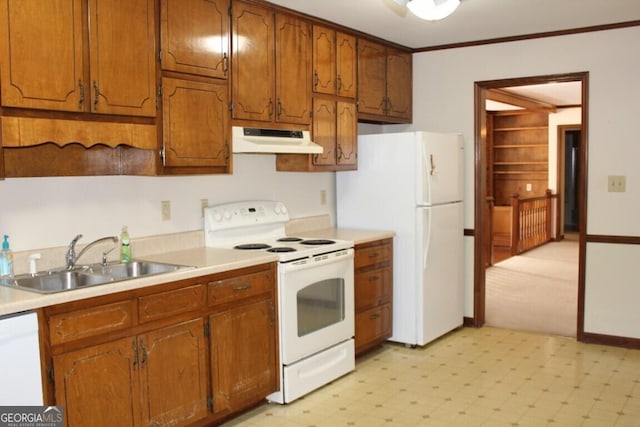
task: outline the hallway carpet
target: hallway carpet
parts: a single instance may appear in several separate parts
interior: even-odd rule
[[[500,262],[486,270],[486,324],[494,327],[576,337],[578,277],[578,241],[563,240],[558,242],[551,242],[523,254]]]

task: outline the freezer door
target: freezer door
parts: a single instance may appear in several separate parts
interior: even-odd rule
[[[464,268],[463,227],[463,203],[451,204],[419,209],[419,227],[422,238],[422,246],[418,252],[416,269],[420,272],[418,282],[417,311],[417,345],[423,345],[462,325],[464,313],[464,287],[463,280]]]
[[[418,173],[420,177],[417,187],[417,205],[432,205],[463,200],[464,158],[464,142],[461,134],[447,134],[427,132],[418,132],[419,137],[418,162]]]

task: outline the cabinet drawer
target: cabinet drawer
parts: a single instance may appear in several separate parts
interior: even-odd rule
[[[203,308],[205,304],[205,289],[203,285],[195,285],[142,297],[138,299],[139,322],[143,323],[179,314],[197,310]]]
[[[392,332],[392,313],[391,304],[386,304],[358,314],[357,313],[355,324],[355,342],[356,352],[378,344],[390,337]]]
[[[273,289],[275,284],[273,275],[270,270],[257,273],[211,282],[208,285],[208,301],[209,305],[215,305],[227,303],[269,292]]]
[[[361,268],[370,266],[385,262],[391,261],[392,257],[392,247],[390,243],[376,246],[361,248],[363,249],[356,248],[355,255],[354,266],[356,270]]]
[[[364,272],[360,272],[355,275],[355,302],[356,310],[372,307],[390,301],[392,297],[392,273],[389,267],[379,269],[371,270]]]
[[[91,308],[53,315],[49,318],[50,336],[51,344],[55,345],[119,330],[126,329],[132,326],[133,320],[133,300],[127,300]]]

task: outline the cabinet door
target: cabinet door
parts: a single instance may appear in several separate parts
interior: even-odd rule
[[[357,314],[355,324],[355,350],[357,354],[383,341],[391,336],[392,330],[392,311],[391,304],[389,303]]]
[[[71,111],[80,111],[84,109],[82,87],[87,84],[83,81],[82,9],[80,0],[6,0],[0,8],[0,80],[2,106]]]
[[[277,95],[276,108],[276,121],[285,123],[310,124],[312,103],[311,99],[312,79],[311,64],[312,46],[311,26],[307,21],[291,16],[280,14],[276,14],[275,40],[276,44],[276,91]]]
[[[319,25],[313,25],[313,91],[317,93],[330,94],[332,95],[336,93],[336,46],[335,31]]]
[[[402,119],[402,121],[410,122],[412,118],[412,57],[410,53],[399,51],[394,49],[388,48],[387,53],[387,111],[388,116],[395,118]]]
[[[87,425],[89,419],[91,426],[140,426],[139,383],[137,377],[136,343],[134,338],[126,338],[120,340],[54,356],[53,361],[55,380],[55,396],[56,404],[64,407],[65,414],[64,418],[67,426],[78,426]]]
[[[164,158],[165,166],[227,166],[229,159],[229,128],[227,82],[206,83],[168,78],[163,78],[163,130]]]
[[[229,51],[228,37],[229,31],[229,0],[162,0],[161,7],[161,60],[163,69],[192,74],[221,78],[227,78]]]
[[[336,104],[336,118],[337,122],[336,125],[337,131],[336,148],[337,152],[336,161],[338,165],[357,165],[357,114],[356,107],[354,102],[348,102],[338,101]]]
[[[313,101],[314,110],[313,119],[313,140],[323,147],[323,152],[313,156],[313,165],[335,165],[336,161],[336,103],[331,99],[324,99],[316,97]]]
[[[147,116],[156,116],[156,84],[155,23],[154,0],[117,0],[107,1],[89,0],[89,22],[91,97],[91,111],[96,113]]]
[[[337,32],[336,37],[336,91],[337,95],[352,98],[356,97],[357,60],[356,37],[339,32]]]
[[[194,320],[141,335],[138,339],[138,345],[140,357],[140,385],[142,393],[142,425],[148,426],[171,425],[183,425],[204,418],[207,414],[207,389],[208,389],[206,356],[207,344],[205,337],[203,318]]]
[[[359,113],[385,115],[386,91],[386,50],[385,46],[362,39],[358,40],[358,109]]]
[[[259,402],[277,389],[278,360],[277,359],[275,315],[272,299],[268,299],[248,305],[244,305],[210,317],[211,343],[211,369],[214,398],[214,413],[222,413]]]
[[[274,79],[274,21],[273,12],[266,8],[238,1],[234,1],[233,6],[232,33],[232,84],[233,118],[263,121],[271,121],[275,112]]]

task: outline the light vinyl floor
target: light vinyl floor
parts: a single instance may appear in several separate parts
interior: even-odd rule
[[[550,426],[557,427],[584,426],[640,426],[640,351],[606,346],[580,343],[572,338],[486,327],[459,329],[424,347],[413,349],[397,344],[388,343],[357,361],[355,371],[288,405],[265,404],[229,422],[224,426],[271,426],[294,427],[349,426]]]

